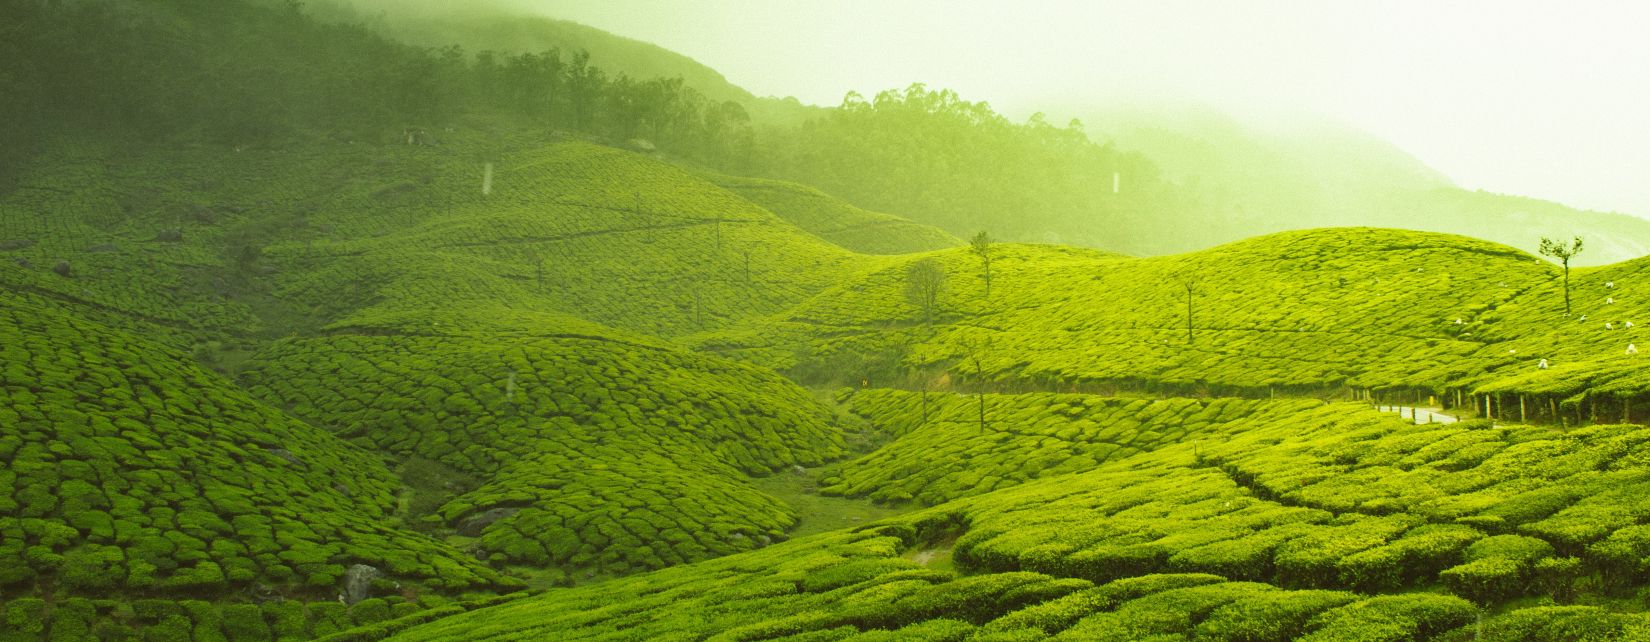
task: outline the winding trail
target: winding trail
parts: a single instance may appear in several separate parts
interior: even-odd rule
[[[1460,421],[1458,417],[1442,413],[1440,408],[1427,408],[1408,406],[1377,405],[1376,410],[1383,412],[1396,412],[1401,417],[1412,419],[1417,424],[1426,424],[1431,423],[1448,424]]]

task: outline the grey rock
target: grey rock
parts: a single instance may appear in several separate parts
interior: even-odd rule
[[[364,564],[354,564],[347,569],[343,579],[345,583],[343,596],[345,604],[352,605],[370,597],[374,580],[382,577],[382,573],[375,567]]]
[[[29,248],[38,242],[34,239],[14,239],[10,240],[0,241],[0,251],[10,251]]]
[[[60,260],[53,268],[54,272],[63,277],[71,277],[73,274],[72,266],[67,260]]]
[[[115,253],[119,252],[119,247],[112,243],[105,243],[86,248],[84,252],[91,253]]]
[[[179,242],[183,241],[183,230],[175,228],[162,230],[157,233],[154,240],[160,242]]]

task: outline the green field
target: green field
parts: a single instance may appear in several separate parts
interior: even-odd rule
[[[945,90],[910,89],[829,109],[751,96],[705,66],[576,25],[501,21],[353,23],[356,9],[248,2],[25,3],[0,52],[33,61],[0,74],[0,153],[0,642],[259,642],[401,640],[672,640],[1625,641],[1650,639],[1650,351],[1650,258],[1575,269],[1566,285],[1559,266],[1511,246],[1459,235],[1350,225],[1276,232],[1178,254],[1138,257],[1097,248],[1203,246],[1148,234],[1157,216],[1189,216],[1209,193],[1156,169],[1151,156],[1036,119],[1022,125]],[[498,42],[499,52],[428,49],[391,40],[379,27],[415,42]],[[1378,406],[1432,407],[1462,421],[1419,425]],[[1478,221],[1496,195],[1430,197],[1426,213],[1457,197]],[[1276,203],[1317,204],[1274,175]],[[47,79],[100,78],[99,91],[71,92]],[[47,50],[41,41],[96,37],[107,43]],[[1141,191],[1106,190],[1117,170]],[[1637,241],[1600,239],[1614,256]]]

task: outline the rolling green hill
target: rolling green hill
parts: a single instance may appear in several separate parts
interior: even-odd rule
[[[923,324],[916,309],[902,295],[906,267],[895,264],[833,289],[752,328],[709,333],[699,339],[704,348],[743,354],[778,367],[804,367],[840,353],[895,353],[908,368],[947,370],[954,376],[991,385],[1031,385],[1055,389],[1124,387],[1166,391],[1203,389],[1260,392],[1295,389],[1416,387],[1444,389],[1466,362],[1486,368],[1513,361],[1490,355],[1463,362],[1496,340],[1501,318],[1490,311],[1552,278],[1554,269],[1516,250],[1465,238],[1390,230],[1334,229],[1278,234],[1184,255],[1134,259],[1048,246],[1000,245],[990,300],[985,298],[977,258],[959,249],[933,254],[950,276],[937,321]],[[1186,284],[1193,284],[1192,337],[1187,336]],[[963,359],[965,353],[979,356],[981,373]]]
[[[431,461],[465,483],[418,498],[424,523],[476,539],[468,550],[499,565],[530,565],[561,577],[577,571],[593,574],[655,568],[758,547],[783,537],[797,519],[790,507],[751,488],[747,478],[796,465],[814,465],[841,455],[842,439],[825,412],[792,383],[752,367],[657,346],[597,338],[499,340],[428,336],[355,336],[278,342],[254,357],[245,378],[250,392],[372,450],[406,461]]]
[[[537,597],[405,631],[393,640],[504,639],[519,635],[646,640],[671,634],[721,639],[939,639],[1366,640],[1466,640],[1485,632],[1499,640],[1575,639],[1631,640],[1647,631],[1644,616],[1612,612],[1609,600],[1571,606],[1579,588],[1640,587],[1638,510],[1620,502],[1644,481],[1642,426],[1601,426],[1568,435],[1555,429],[1467,423],[1415,426],[1354,403],[1226,421],[1224,438],[1175,445],[1100,465],[1089,471],[1036,481],[850,531],[806,538],[754,553]],[[935,550],[951,552],[958,571],[922,566]]]
[[[902,254],[956,247],[963,244],[962,240],[935,227],[915,223],[895,216],[864,210],[803,185],[769,180],[723,176],[714,176],[713,182],[765,208],[807,232],[852,251],[868,254]]]
[[[6,403],[0,407],[0,456],[7,464],[0,476],[0,583],[7,639],[33,639],[49,627],[53,639],[124,638],[136,626],[162,635],[212,635],[275,626],[282,637],[317,635],[445,601],[442,596],[520,586],[520,581],[487,567],[458,549],[414,532],[397,509],[398,481],[380,457],[258,403],[229,381],[198,366],[191,357],[125,331],[81,319],[9,292],[2,292],[0,390]],[[340,604],[346,574],[363,563],[380,571],[391,598]]]
[[[0,77],[0,214],[0,641],[607,640],[1636,640],[1650,638],[1650,449],[1640,325],[1650,322],[1650,259],[1563,272],[1516,247],[1574,212],[1556,205],[1458,190],[1392,148],[1342,132],[1278,143],[1238,131],[1142,136],[1153,156],[1091,141],[1080,124],[1011,123],[986,105],[918,85],[820,111],[755,99],[691,60],[577,25],[472,12],[455,21],[355,14],[274,2],[25,3],[4,7],[0,59],[25,61]],[[1279,228],[1346,212],[1400,226],[1485,230],[1492,240],[1367,226],[1284,231],[1174,255],[1137,257],[1053,243],[992,245],[989,288],[972,233],[1158,252],[1246,234],[1272,209],[1292,213]],[[1577,215],[1594,259],[1635,253],[1637,231]],[[1421,425],[1375,408],[1380,401],[1445,407],[1463,421]],[[932,311],[922,308],[913,275],[934,267],[944,274]],[[1163,226],[1201,223],[1195,234],[1163,235]]]

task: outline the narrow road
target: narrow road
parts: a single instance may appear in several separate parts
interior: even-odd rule
[[[1415,424],[1438,423],[1445,424],[1459,422],[1458,417],[1441,413],[1439,409],[1404,406],[1378,405],[1376,409],[1382,412],[1396,412],[1402,417],[1413,419]]]

